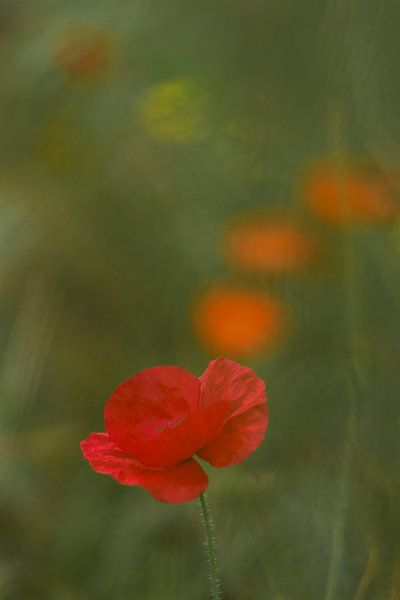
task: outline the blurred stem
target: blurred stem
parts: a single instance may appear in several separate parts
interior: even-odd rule
[[[206,532],[206,539],[208,563],[209,570],[210,586],[212,600],[219,600],[221,597],[220,590],[221,590],[217,567],[215,541],[215,537],[213,534],[213,523],[205,494],[204,493],[200,495],[200,501],[202,513],[202,518]]]
[[[366,394],[366,373],[360,357],[360,349],[362,345],[362,322],[360,318],[361,312],[359,302],[358,275],[360,271],[358,251],[353,228],[345,227],[343,231],[343,244],[346,254],[344,265],[344,291],[346,298],[346,303],[345,307],[348,326],[347,355],[346,362],[344,366],[348,392],[348,403],[349,409],[344,439],[344,446],[338,481],[338,488],[332,535],[332,550],[326,590],[324,600],[333,600],[338,597],[344,558],[346,521],[348,517],[350,492],[352,477],[352,471],[357,446],[358,424],[358,398]],[[347,194],[344,183],[346,169],[345,154],[343,147],[344,130],[343,109],[338,108],[332,111],[332,131],[334,164],[343,211],[348,210],[347,199]]]

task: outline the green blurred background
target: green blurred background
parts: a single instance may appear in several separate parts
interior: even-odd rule
[[[390,179],[392,200],[397,204],[400,138],[399,5],[395,0],[218,1],[0,0],[0,89],[1,331],[0,598],[16,600],[180,600],[208,598],[207,574],[197,502],[181,505],[158,504],[143,489],[119,486],[110,478],[95,474],[81,456],[78,443],[91,431],[103,430],[102,409],[114,386],[139,370],[159,364],[178,364],[199,375],[216,354],[228,354],[253,368],[267,381],[271,419],[265,443],[245,464],[227,469],[209,469],[209,497],[216,521],[221,573],[226,600],[395,600],[400,598],[399,427],[400,232],[397,219],[336,224],[312,211],[301,191],[302,173],[316,161],[329,161],[339,174],[362,162],[380,181]],[[319,244],[312,264],[284,270],[238,265],[223,245],[231,223],[253,214],[267,222],[270,215],[305,229]],[[209,320],[202,302],[208,290],[225,288],[272,299],[288,315],[276,324],[270,315],[241,314],[241,303]],[[253,326],[263,339],[252,346]]]

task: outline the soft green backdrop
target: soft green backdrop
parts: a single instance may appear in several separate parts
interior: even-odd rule
[[[245,359],[267,381],[272,422],[264,446],[241,467],[210,471],[209,496],[216,520],[220,563],[226,600],[394,600],[400,599],[399,434],[400,231],[397,227],[337,230],[308,218],[331,249],[331,259],[322,271],[303,277],[253,278],[232,272],[219,253],[221,234],[227,222],[248,210],[268,208],[303,211],[297,183],[303,166],[318,157],[355,156],[381,167],[400,164],[399,3],[368,0],[233,0],[229,1],[145,0],[2,0],[0,4],[0,89],[1,373],[1,491],[0,600],[204,600],[208,595],[198,504],[166,505],[155,502],[142,489],[120,487],[112,479],[94,474],[79,453],[79,440],[103,427],[102,408],[116,384],[139,370],[158,364],[178,364],[200,375],[211,357],[200,345],[189,321],[192,298],[209,282],[232,277],[272,292],[290,307],[293,316],[290,336],[277,351]],[[172,81],[178,100],[177,115],[165,108],[159,86]],[[80,64],[74,46],[81,37],[94,40],[95,52]]]

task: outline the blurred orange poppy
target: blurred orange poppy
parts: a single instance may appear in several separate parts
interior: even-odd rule
[[[273,219],[263,216],[251,216],[253,217],[239,220],[229,227],[223,239],[223,253],[227,261],[237,267],[260,272],[283,274],[301,271],[314,263],[317,255],[315,241],[301,225],[283,218],[279,219]]]
[[[218,285],[208,289],[205,293],[198,297],[194,307],[193,316],[194,328],[201,343],[208,351],[224,355],[239,356],[253,356],[272,348],[279,342],[286,327],[287,315],[285,309],[279,301],[259,293],[241,288],[225,285]]]
[[[329,163],[323,163],[307,172],[303,180],[302,185],[305,202],[320,217],[337,226],[342,226],[350,224],[370,225],[389,224],[397,220],[400,213],[400,206],[392,185],[392,180],[386,175],[376,170],[369,169],[364,166],[346,166],[340,169]]]
[[[69,77],[85,80],[93,80],[98,78],[103,75],[109,65],[111,54],[111,40],[109,35],[105,32],[101,30],[90,29],[89,27],[80,26],[73,29],[69,33],[64,39],[56,54],[56,60],[58,64]]]

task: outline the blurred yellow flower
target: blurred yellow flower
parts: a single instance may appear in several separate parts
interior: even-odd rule
[[[218,169],[222,168],[228,175],[252,181],[260,181],[264,178],[266,171],[264,147],[265,143],[265,137],[263,129],[257,124],[244,120],[230,122],[223,127],[216,137],[214,144],[215,161]]]
[[[87,161],[93,151],[93,148],[77,124],[75,124],[68,114],[59,114],[51,116],[48,120],[41,124],[33,141],[32,148],[32,157],[38,160],[46,166],[49,170],[58,175],[68,174],[77,169]]]
[[[146,93],[141,113],[141,118],[151,136],[157,139],[175,143],[189,143],[201,141],[208,135],[205,116],[206,100],[206,95],[203,89],[191,80],[179,79],[154,86]]]

